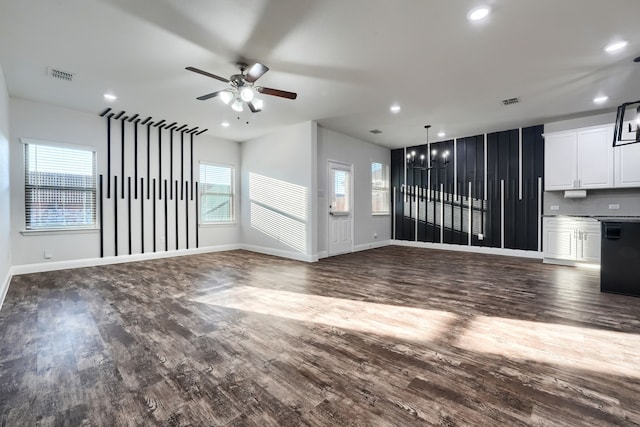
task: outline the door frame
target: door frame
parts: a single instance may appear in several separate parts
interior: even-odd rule
[[[327,175],[326,179],[327,183],[327,202],[325,206],[326,228],[326,233],[325,237],[327,246],[327,257],[354,252],[355,242],[355,238],[354,219],[355,215],[354,190],[354,167],[353,163],[349,163],[339,160],[327,159]],[[329,204],[330,200],[328,198],[332,193],[332,187],[333,185],[331,172],[332,164],[340,167],[350,172],[349,204],[350,208],[351,246],[349,252],[345,252],[338,254],[331,254],[330,249],[330,226],[331,216],[329,213]]]

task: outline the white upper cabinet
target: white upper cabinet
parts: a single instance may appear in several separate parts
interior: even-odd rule
[[[545,134],[545,191],[580,189],[612,188],[614,184],[613,175],[613,125],[606,125]]]
[[[614,183],[615,187],[640,187],[640,143],[636,143],[617,147],[614,147],[615,171]]]
[[[577,132],[570,132],[568,133],[563,133],[545,134],[545,148],[544,178],[546,191],[573,189],[577,175]]]
[[[577,150],[578,188],[585,189],[610,188],[613,187],[613,126],[605,126],[607,127],[591,128],[577,131]]]

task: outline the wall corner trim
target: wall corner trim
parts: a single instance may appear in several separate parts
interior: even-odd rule
[[[0,311],[1,309],[5,298],[8,291],[11,280],[14,273],[13,272],[13,267],[10,267],[9,272],[8,270],[7,277],[1,282],[0,283]]]

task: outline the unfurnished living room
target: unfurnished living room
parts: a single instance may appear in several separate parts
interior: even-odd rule
[[[433,0],[192,0],[0,0],[0,426],[640,426],[640,3],[636,0],[437,1]]]

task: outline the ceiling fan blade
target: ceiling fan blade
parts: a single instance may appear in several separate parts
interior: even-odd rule
[[[212,74],[194,67],[189,66],[185,68],[187,70],[204,75],[205,76],[216,79],[223,82],[228,83],[229,81],[228,79]]]
[[[210,93],[196,98],[197,99],[203,101],[203,100],[207,100],[213,98],[217,96],[222,92],[226,91],[226,89],[222,90],[221,90]]]
[[[285,91],[271,88],[263,87],[254,87],[255,90],[262,94],[274,96],[281,97],[293,100],[297,98],[297,94],[292,92]]]
[[[251,66],[245,76],[245,81],[252,83],[258,79],[270,69],[267,66],[259,62],[257,62]]]
[[[248,106],[252,113],[256,113],[262,111],[261,109],[256,108],[252,102],[247,102]]]

